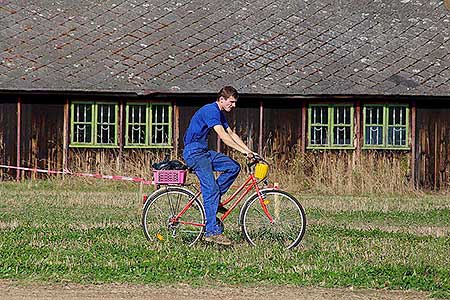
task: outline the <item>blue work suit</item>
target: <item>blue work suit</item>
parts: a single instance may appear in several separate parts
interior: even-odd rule
[[[229,127],[224,115],[220,110],[216,102],[204,106],[197,111],[192,118],[184,137],[184,144],[183,157],[187,165],[194,170],[199,179],[202,194],[206,217],[205,236],[211,236],[221,234],[223,230],[216,222],[216,215],[221,196],[228,190],[240,172],[240,166],[236,161],[225,155],[209,149],[207,141],[210,132],[213,127],[217,125],[221,125],[226,129]],[[222,172],[216,180],[213,171]]]

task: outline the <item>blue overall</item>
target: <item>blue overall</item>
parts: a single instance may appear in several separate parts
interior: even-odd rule
[[[187,165],[194,170],[199,179],[202,193],[206,217],[206,221],[205,236],[211,236],[221,234],[223,229],[216,223],[216,215],[221,196],[228,190],[240,172],[240,165],[235,161],[229,157],[221,153],[208,149],[207,139],[212,128],[217,125],[222,125],[226,130],[229,126],[223,114],[215,102],[206,105],[201,108],[195,113],[185,134],[184,139],[185,147],[183,153],[183,157]],[[216,180],[213,171],[222,172]]]

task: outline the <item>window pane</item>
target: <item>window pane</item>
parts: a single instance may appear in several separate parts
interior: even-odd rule
[[[115,104],[97,104],[97,138],[96,142],[99,144],[115,144],[115,129],[116,125]]]
[[[334,139],[333,143],[336,145],[351,145],[351,128],[348,126],[335,126],[334,129]]]
[[[144,125],[128,125],[128,143],[137,144],[145,144],[146,126]]]
[[[366,126],[365,131],[366,129],[366,139],[365,143],[368,145],[382,145],[383,143],[383,127],[381,126]]]
[[[389,107],[388,113],[389,117],[389,125],[406,125],[406,107]]]
[[[406,146],[406,128],[404,127],[389,127],[388,130],[388,143],[389,145],[398,146]]]
[[[311,133],[310,135],[311,139],[310,143],[313,145],[327,145],[328,143],[327,137],[328,135],[328,127],[326,126],[311,126]]]
[[[153,135],[152,138],[152,143],[155,144],[168,144],[169,142],[169,134],[168,136],[169,130],[169,126],[167,125],[153,125],[152,128]]]
[[[129,123],[136,123],[145,124],[147,119],[146,112],[146,105],[130,105],[129,108]]]
[[[311,107],[311,124],[328,124],[328,107],[326,106],[315,106]]]
[[[99,124],[98,126],[97,124],[97,143],[102,144],[114,144],[115,142],[115,126],[113,125],[103,125]]]
[[[334,110],[334,124],[351,124],[351,116],[350,111],[351,113],[351,108],[349,107],[335,107]]]
[[[92,142],[92,138],[91,134],[92,126],[89,124],[75,124],[74,127],[74,133],[73,142],[78,143],[90,143]]]
[[[165,123],[169,123],[169,105],[152,105],[152,114],[153,112],[152,119],[153,123],[160,123],[158,124]]]
[[[366,113],[366,119],[365,123],[368,124],[377,124],[382,125],[383,123],[383,107],[365,107]]]
[[[77,123],[81,122],[88,123],[92,122],[92,105],[90,104],[74,104],[74,122]]]
[[[97,122],[100,124],[114,124],[115,122],[115,105],[105,104],[98,104],[97,111]]]

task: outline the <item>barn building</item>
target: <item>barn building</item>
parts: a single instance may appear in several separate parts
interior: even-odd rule
[[[280,158],[291,155],[320,155],[330,153],[338,157],[363,157],[368,153],[387,155],[407,163],[408,181],[417,188],[447,189],[450,183],[450,12],[442,0],[349,0],[345,1],[319,0],[192,1],[92,0],[16,1],[3,0],[0,7],[0,165],[27,166],[53,170],[84,168],[97,173],[105,162],[111,162],[121,169],[133,162],[146,163],[156,154],[168,151],[178,158],[183,146],[183,135],[191,116],[201,105],[215,100],[216,93],[223,85],[233,85],[240,93],[238,108],[229,117],[229,122],[254,151]],[[1,178],[23,176],[20,172],[1,169]],[[214,136],[210,138],[211,147],[221,149],[221,143]]]

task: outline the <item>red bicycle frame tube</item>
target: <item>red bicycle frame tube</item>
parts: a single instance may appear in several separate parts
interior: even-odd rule
[[[172,219],[178,221],[178,219],[190,208],[192,204],[199,195],[200,197],[201,192],[200,191],[196,193],[193,198],[192,197],[189,201],[178,215],[174,218]],[[192,223],[185,222],[181,222],[186,224],[190,224]],[[202,226],[204,226],[204,224],[199,224]],[[193,225],[195,225],[194,223]]]
[[[226,218],[234,209],[243,198],[244,196],[248,194],[249,191],[253,188],[254,182],[252,182],[251,177],[248,177],[246,181],[227,199],[222,203],[225,205],[232,201],[246,186],[250,183],[250,184],[246,189],[240,196],[232,205],[223,215],[221,218],[222,221],[226,219]]]
[[[256,180],[253,174],[250,174],[250,176],[254,182],[254,186],[260,202],[262,208],[266,215],[269,219],[270,222],[273,223],[273,219],[269,212],[262,196],[260,192],[259,187],[257,184]]]
[[[253,174],[249,174],[249,176],[245,182],[229,197],[222,203],[225,205],[229,203],[242,191],[245,190],[239,197],[223,215],[220,220],[224,221],[228,216],[249,192],[251,190],[254,188],[259,199],[259,201],[264,212],[272,224],[273,219],[269,212],[260,192],[257,181]],[[188,224],[196,226],[205,226],[205,224],[196,223],[183,221],[179,221],[183,214],[191,207],[193,203],[200,195],[202,191],[199,191],[193,196],[182,210],[177,216],[170,220],[174,222],[179,222],[183,224]]]

